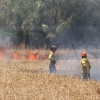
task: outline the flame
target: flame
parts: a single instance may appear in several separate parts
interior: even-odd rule
[[[26,60],[26,56],[24,55],[22,55],[20,59],[21,60]]]
[[[33,53],[33,51],[29,51],[29,59],[32,61],[37,61],[39,59],[39,55],[40,51],[39,49],[37,53]]]
[[[22,60],[26,60],[35,61],[39,60],[40,54],[40,49],[36,52],[32,50],[27,50],[29,51],[25,50],[27,51],[24,50],[24,52],[21,50],[19,50],[11,51],[11,49],[7,49],[7,48],[3,46],[4,47],[0,47],[0,60],[5,60],[9,58],[9,59]],[[48,58],[48,54],[46,54],[42,56],[42,59],[47,59]]]
[[[20,59],[20,52],[18,51],[16,51],[12,53],[12,57],[15,59]]]
[[[0,60],[4,60],[5,59],[5,55],[8,53],[6,53],[6,49],[3,45],[1,48],[0,46]]]

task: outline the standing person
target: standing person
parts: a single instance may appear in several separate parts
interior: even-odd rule
[[[51,53],[50,51],[49,56],[50,61],[49,68],[50,73],[56,73],[56,68],[55,63],[56,65],[56,60],[55,53],[57,49],[56,46],[50,46]]]
[[[89,60],[87,58],[87,53],[86,52],[82,52],[82,56],[81,54],[82,58],[81,62],[82,68],[83,74],[82,72],[83,76],[83,79],[90,79],[90,72],[91,66]]]

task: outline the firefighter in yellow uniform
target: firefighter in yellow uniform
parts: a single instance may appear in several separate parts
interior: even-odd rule
[[[90,79],[90,72],[91,66],[89,60],[87,58],[87,53],[86,52],[82,52],[82,56],[81,54],[82,58],[81,62],[82,68],[83,74],[82,72],[83,76],[83,79]]]
[[[49,68],[50,73],[56,73],[56,68],[55,63],[56,65],[56,60],[55,53],[57,49],[56,46],[50,46],[51,53],[50,51],[49,56],[50,61]]]

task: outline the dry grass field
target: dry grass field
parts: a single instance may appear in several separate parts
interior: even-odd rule
[[[58,60],[56,65],[57,67],[57,74],[54,75],[54,74],[49,73],[49,67],[48,69],[49,61],[48,59],[34,61],[24,60],[4,60],[0,61],[0,100],[100,100],[100,82],[96,80],[86,81],[88,80],[83,80],[77,76],[81,73],[80,69],[80,65],[76,58],[76,60],[74,60],[74,56],[72,60],[67,58],[66,59],[68,60]],[[77,66],[78,67],[75,67],[73,66]],[[63,56],[62,58],[64,58]],[[68,75],[65,75],[66,74]]]
[[[48,70],[47,64],[49,64],[49,61],[47,60],[34,62],[26,61],[17,61],[11,60],[13,61],[1,61],[0,64],[0,100],[100,100],[100,82],[95,80],[90,81],[86,81],[73,76],[57,75],[59,74],[54,75],[49,73]]]

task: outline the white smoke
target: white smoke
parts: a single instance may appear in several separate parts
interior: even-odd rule
[[[87,42],[84,46],[77,47],[77,44],[70,44],[70,47],[67,49],[58,50],[57,52],[59,56],[58,57],[59,61],[58,59],[57,65],[56,65],[58,69],[58,73],[62,75],[68,75],[72,76],[72,75],[76,76],[75,75],[79,77],[82,75],[82,71],[81,60],[81,53],[84,51],[86,51],[88,56],[87,58],[89,59],[91,66],[91,72],[90,70],[91,79],[95,79],[100,80],[100,66],[99,68],[100,62],[100,40],[97,39],[97,40],[91,42]],[[60,53],[63,51],[65,53],[61,55]]]

